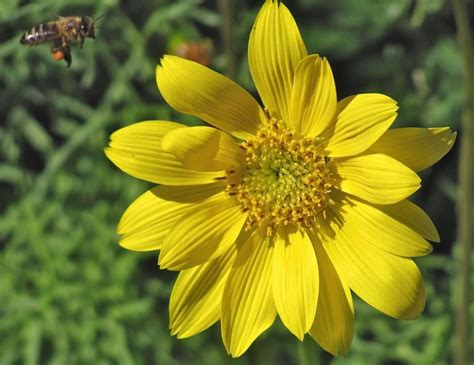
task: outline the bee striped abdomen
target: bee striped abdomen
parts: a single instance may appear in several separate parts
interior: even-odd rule
[[[53,21],[48,23],[44,23],[39,25],[32,28],[28,31],[23,34],[20,40],[20,43],[26,45],[37,45],[42,43],[60,38],[60,36],[56,25]]]

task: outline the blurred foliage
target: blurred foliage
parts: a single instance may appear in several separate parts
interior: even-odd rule
[[[112,131],[140,120],[165,119],[196,123],[194,119],[177,114],[164,103],[155,86],[154,70],[169,42],[178,36],[195,41],[209,36],[217,46],[212,67],[223,72],[226,64],[219,36],[221,18],[214,1],[188,0],[119,1],[115,0],[1,0],[0,9],[0,364],[200,364],[220,363],[253,364],[448,364],[452,355],[456,275],[455,216],[457,147],[437,166],[423,173],[424,186],[414,199],[429,212],[439,229],[443,243],[435,245],[434,254],[418,260],[427,284],[428,299],[425,313],[414,323],[391,320],[360,301],[356,301],[356,334],[348,357],[333,359],[309,338],[300,343],[279,323],[261,337],[241,359],[233,360],[225,354],[218,326],[188,340],[176,340],[168,332],[168,300],[175,274],[157,270],[155,254],[134,253],[118,248],[115,227],[123,210],[150,185],[123,174],[106,159],[102,151]],[[328,57],[334,70],[339,98],[358,92],[384,92],[398,101],[401,107],[396,126],[449,126],[458,130],[462,95],[460,62],[451,10],[446,0],[351,0],[331,1],[300,0],[287,3],[296,18],[310,51]],[[22,47],[18,41],[23,31],[61,15],[102,15],[96,41],[86,40],[83,50],[74,46],[72,68],[53,61],[48,46]],[[237,81],[255,93],[246,62],[247,37],[262,1],[236,1],[234,32],[238,69]]]

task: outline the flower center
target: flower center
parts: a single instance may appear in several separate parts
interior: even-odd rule
[[[256,136],[239,145],[245,152],[245,163],[243,169],[239,171],[227,171],[227,193],[236,197],[244,212],[248,212],[247,229],[255,228],[262,225],[266,225],[267,235],[272,235],[276,226],[291,224],[311,230],[314,229],[327,206],[331,202],[329,194],[332,188],[330,171],[326,165],[328,160],[323,155],[317,139],[305,138],[288,129],[282,121],[271,118],[261,126]]]

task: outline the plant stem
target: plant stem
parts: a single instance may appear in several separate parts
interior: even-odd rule
[[[458,365],[466,365],[469,358],[470,316],[469,310],[470,300],[470,283],[472,232],[473,217],[472,212],[473,203],[472,199],[473,181],[472,156],[474,141],[474,69],[473,59],[472,36],[469,20],[469,12],[464,0],[452,0],[452,4],[457,28],[457,34],[463,60],[464,102],[462,120],[461,146],[459,168],[459,215],[458,236],[460,267],[459,284],[460,294],[457,311],[456,338],[454,353],[454,363]]]
[[[226,59],[226,73],[231,79],[235,78],[236,72],[236,59],[235,55],[233,33],[234,11],[234,0],[219,0],[218,2],[219,10],[222,15],[221,35],[225,53]]]

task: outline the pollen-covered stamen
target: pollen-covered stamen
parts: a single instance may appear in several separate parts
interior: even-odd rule
[[[264,123],[254,138],[242,143],[240,147],[246,152],[245,165],[241,171],[227,171],[227,193],[237,198],[243,210],[249,214],[247,229],[266,224],[268,236],[272,234],[275,226],[292,224],[309,229],[314,228],[330,201],[329,193],[332,189],[330,172],[326,165],[326,160],[316,139],[304,138],[285,126],[283,122],[272,118]]]

